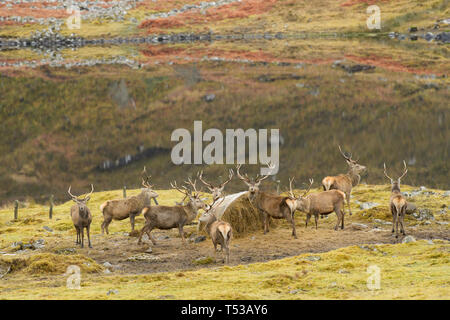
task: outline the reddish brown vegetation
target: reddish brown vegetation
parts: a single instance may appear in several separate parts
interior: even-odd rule
[[[215,22],[228,19],[245,18],[254,15],[262,14],[270,10],[277,0],[250,0],[245,2],[228,4],[217,8],[213,8],[206,10],[204,14],[197,10],[183,13],[172,17],[143,21],[139,27],[143,29],[147,29],[147,31],[156,33],[160,32],[164,29],[174,28],[184,26],[204,24],[211,22]]]

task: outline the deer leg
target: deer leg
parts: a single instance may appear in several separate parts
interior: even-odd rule
[[[93,248],[92,247],[90,239],[90,226],[89,224],[86,228],[87,235],[88,239],[88,244],[89,248]]]
[[[81,248],[84,248],[84,229],[85,228],[81,227]]]
[[[265,235],[268,231],[268,225],[267,227],[268,221],[267,223],[268,217],[266,212],[263,212],[263,221],[264,229],[264,233]]]
[[[338,229],[339,223],[340,225],[341,218],[343,214],[342,215],[343,208],[342,210],[337,208],[336,207],[335,212],[337,217],[337,221],[336,225],[334,229],[335,230],[337,231]]]
[[[307,228],[309,220],[310,220],[311,216],[312,215],[308,213],[306,217],[305,226],[305,230]]]
[[[135,231],[134,230],[135,224],[135,214],[133,213],[131,214],[130,215],[130,220],[131,228],[131,232]]]
[[[228,264],[229,264],[229,249],[228,245],[226,245],[225,252],[225,263]]]
[[[108,217],[107,219],[106,216],[102,225],[102,230],[104,229],[106,232],[106,234],[110,234],[109,233],[108,227],[112,220],[112,217]],[[103,230],[102,233],[103,235]]]
[[[318,221],[319,215],[317,214],[315,214],[315,221],[316,231],[318,228]]]
[[[346,195],[347,199],[347,201],[349,212],[350,217],[352,214],[350,204],[350,197],[351,193],[350,192]]]
[[[138,245],[142,244],[142,238],[143,234],[145,231],[147,227],[147,222],[142,229],[141,229],[138,240]]]
[[[184,236],[183,226],[181,224],[179,227],[179,233],[182,240],[182,243],[185,244],[186,244],[186,242]]]
[[[77,234],[76,243],[77,244],[79,244],[79,230],[78,226],[75,226]]]

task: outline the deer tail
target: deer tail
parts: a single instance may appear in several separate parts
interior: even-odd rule
[[[99,206],[101,207],[99,207],[101,212],[103,213],[105,207],[108,205],[109,201],[106,201]]]
[[[325,177],[322,181],[322,186],[323,184],[324,191],[326,191],[330,190],[333,183],[333,181],[332,177]]]

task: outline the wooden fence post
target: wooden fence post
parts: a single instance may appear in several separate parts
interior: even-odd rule
[[[123,189],[123,198],[126,198],[126,186],[124,186]]]
[[[16,200],[14,202],[14,220],[18,220],[18,212],[19,202],[20,201]]]
[[[50,198],[50,204],[49,215],[49,219],[52,219],[53,212],[54,200],[54,195],[51,195]]]

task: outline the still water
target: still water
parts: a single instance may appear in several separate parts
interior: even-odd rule
[[[449,189],[449,78],[448,48],[423,42],[400,42],[393,39],[371,40],[301,37],[293,35],[231,39],[142,43],[138,40],[117,44],[94,43],[74,48],[8,48],[0,50],[0,200],[3,204],[13,199],[30,197],[42,202],[51,194],[64,201],[68,185],[83,190],[93,183],[97,191],[123,188],[138,188],[141,182],[139,174],[145,164],[157,188],[168,188],[171,180],[182,181],[202,169],[212,183],[225,179],[231,166],[219,165],[175,165],[170,158],[174,144],[170,134],[180,127],[193,132],[195,120],[202,120],[203,132],[209,128],[226,129],[278,129],[280,134],[280,166],[278,174],[264,183],[267,189],[287,186],[289,177],[295,176],[298,185],[312,177],[317,188],[323,176],[347,172],[347,166],[338,149],[339,145],[368,169],[361,182],[373,184],[387,183],[382,170],[385,161],[392,176],[401,174],[403,159],[410,169],[402,182],[412,185]],[[251,175],[258,173],[260,165],[249,165],[242,168]],[[230,183],[230,190],[242,190],[242,183],[236,179]]]

